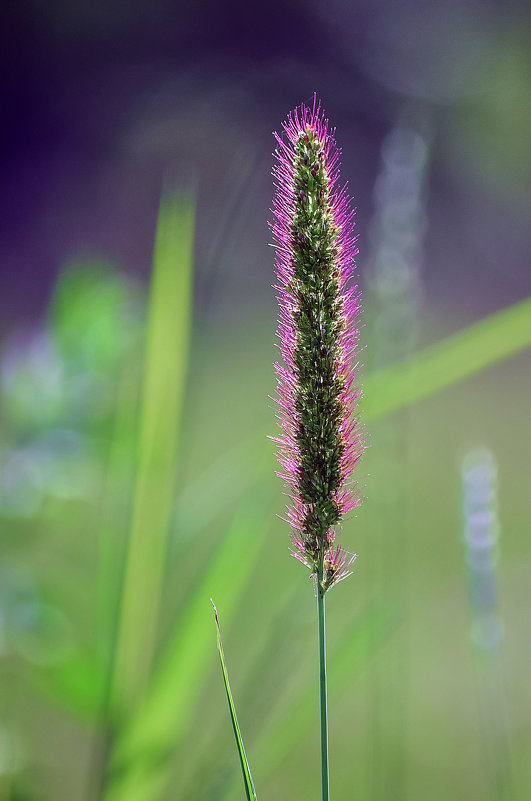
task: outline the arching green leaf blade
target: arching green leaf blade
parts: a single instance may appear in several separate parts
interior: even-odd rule
[[[212,598],[211,600],[214,610],[215,618],[217,629],[217,643],[220,660],[230,713],[234,733],[239,755],[243,778],[247,801],[256,801],[256,795],[248,763],[233,701],[224,654],[221,636],[221,632],[217,610]]]

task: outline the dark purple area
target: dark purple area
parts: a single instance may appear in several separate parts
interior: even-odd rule
[[[275,2],[261,5],[237,2],[86,2],[80,3],[13,4],[4,21],[0,62],[2,103],[0,213],[2,330],[33,319],[45,309],[55,277],[70,259],[81,256],[103,258],[147,281],[158,201],[163,180],[198,189],[197,292],[199,310],[260,301],[270,289],[272,268],[266,223],[272,192],[270,176],[273,131],[291,108],[317,91],[338,130],[337,139],[344,149],[343,170],[357,203],[361,258],[367,246],[367,230],[373,210],[373,188],[380,167],[382,142],[406,103],[429,113],[434,131],[427,199],[425,290],[428,300],[467,305],[479,314],[505,305],[530,291],[525,207],[531,193],[512,162],[506,166],[496,138],[499,108],[481,79],[499,47],[508,47],[527,17],[523,7],[482,2],[429,4],[334,0],[330,3]],[[484,104],[492,102],[487,119],[496,124],[481,151]]]

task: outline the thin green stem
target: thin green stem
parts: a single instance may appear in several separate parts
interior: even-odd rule
[[[328,737],[327,704],[326,659],[325,625],[324,592],[322,585],[323,575],[323,559],[321,558],[318,569],[317,580],[318,626],[319,668],[320,710],[321,761],[322,793],[322,801],[329,801],[329,779],[328,756]]]

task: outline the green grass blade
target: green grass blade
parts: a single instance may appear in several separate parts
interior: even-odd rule
[[[138,412],[139,376],[138,369],[128,364],[123,368],[117,388],[116,403],[107,459],[105,480],[102,489],[98,513],[97,528],[99,534],[98,581],[95,590],[99,640],[99,651],[107,676],[102,714],[106,714],[105,705],[108,701],[112,676],[114,640],[118,623],[118,612],[120,606],[122,566],[127,547],[130,504],[135,481],[136,433]]]
[[[242,772],[247,801],[256,801],[256,795],[249,767],[233,701],[227,669],[224,656],[219,619],[216,607],[212,599],[211,600],[214,611],[217,630],[217,644],[230,713],[233,728],[239,756]]]
[[[180,419],[187,369],[191,318],[192,296],[194,209],[190,200],[174,196],[162,199],[158,220],[147,323],[144,371],[140,414],[137,471],[131,523],[126,553],[111,693],[111,710],[119,716],[130,711],[146,685],[150,671],[157,628],[159,605],[170,515],[172,505]]]
[[[367,376],[364,385],[363,420],[367,422],[411,405],[531,346],[531,297],[495,314],[425,350],[403,363]]]

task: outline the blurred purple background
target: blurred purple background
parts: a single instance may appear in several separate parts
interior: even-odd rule
[[[425,186],[423,293],[426,302],[468,322],[531,293],[529,218],[531,193],[530,124],[530,11],[527,3],[444,0],[440,2],[365,0],[302,3],[298,0],[260,4],[206,0],[176,3],[165,0],[57,2],[14,3],[4,14],[0,69],[2,90],[0,217],[1,235],[1,332],[33,320],[45,310],[57,274],[71,258],[103,259],[147,282],[158,202],[163,180],[194,187],[198,193],[197,282],[198,315],[222,314],[273,304],[271,254],[266,223],[271,197],[272,133],[291,108],[317,91],[337,129],[338,140],[345,152],[343,171],[357,202],[361,273],[370,249],[370,222],[375,212],[375,181],[380,171],[382,142],[404,117],[430,144]]]

